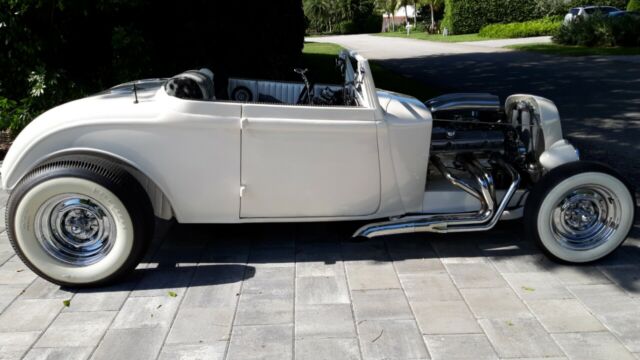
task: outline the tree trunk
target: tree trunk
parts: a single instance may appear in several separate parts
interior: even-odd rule
[[[413,1],[414,5],[414,28],[417,28],[417,1],[415,0]]]
[[[430,31],[431,33],[435,32],[435,25],[434,8],[433,3],[430,3],[430,10],[431,20]]]
[[[406,2],[404,7],[405,9],[405,19],[408,24],[409,21],[408,12],[408,8],[407,10],[408,6]]]

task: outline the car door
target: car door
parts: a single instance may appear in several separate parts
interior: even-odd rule
[[[253,104],[243,104],[241,159],[241,218],[348,217],[370,215],[377,211],[380,201],[380,172],[375,112],[373,108],[357,107],[332,107]]]

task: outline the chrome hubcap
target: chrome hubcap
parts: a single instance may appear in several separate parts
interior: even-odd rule
[[[104,258],[112,248],[116,235],[116,227],[111,215],[102,204],[90,197],[78,194],[64,194],[49,199],[41,206],[36,215],[35,222],[36,237],[46,251],[55,258],[63,262],[77,266],[85,266],[93,264]]]
[[[590,185],[571,190],[557,203],[551,215],[552,232],[557,242],[567,249],[584,251],[598,247],[607,241],[618,229],[621,217],[621,205],[615,194],[603,187],[595,185]]]

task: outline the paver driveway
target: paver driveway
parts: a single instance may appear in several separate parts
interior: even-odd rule
[[[162,226],[147,259],[126,281],[110,287],[79,291],[60,288],[36,277],[14,254],[3,229],[0,240],[0,359],[26,358],[31,359],[291,359],[466,359],[524,358],[627,359],[640,358],[640,240],[631,238],[614,257],[593,266],[561,266],[551,263],[518,236],[518,224],[507,224],[489,233],[460,236],[416,235],[353,243],[349,236],[359,223],[318,223],[238,226]]]
[[[239,226],[162,226],[146,260],[128,280],[110,287],[79,291],[62,289],[36,277],[16,258],[0,225],[0,359],[22,358],[95,359],[339,359],[480,359],[513,358],[640,359],[640,229],[637,225],[632,236],[614,256],[591,266],[561,266],[550,262],[529,244],[520,239],[519,223],[503,225],[489,233],[449,236],[427,235],[406,236],[352,243],[349,235],[361,224],[347,223],[319,223]],[[621,101],[620,112],[631,107],[629,100]],[[623,97],[637,93],[632,89],[621,92]],[[0,208],[7,198],[5,193],[0,198]]]

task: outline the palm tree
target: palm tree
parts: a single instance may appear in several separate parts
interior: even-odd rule
[[[316,30],[320,32],[325,29],[328,23],[329,32],[331,29],[331,8],[329,0],[304,0],[304,10],[305,14],[309,19],[312,25]]]
[[[347,20],[352,19],[353,15],[351,7],[351,0],[330,0],[330,14],[331,14],[330,18],[333,20],[334,24],[338,24],[343,21]]]
[[[392,31],[395,31],[395,12],[398,7],[398,0],[376,0],[376,5],[378,9],[382,10],[384,14],[386,14],[390,15],[392,19],[391,23]]]
[[[422,0],[413,0],[414,8],[414,27],[417,27],[417,13],[418,8],[422,2]]]
[[[407,8],[411,0],[400,0],[398,4],[398,8],[403,7],[404,7],[405,13],[405,18],[407,22],[409,21],[408,12]],[[415,10],[414,8],[414,12],[415,14]]]
[[[421,0],[421,2],[427,5],[429,5],[430,8],[431,22],[429,30],[433,33],[436,29],[435,17],[434,13],[437,8],[438,10],[443,3],[443,0]]]

